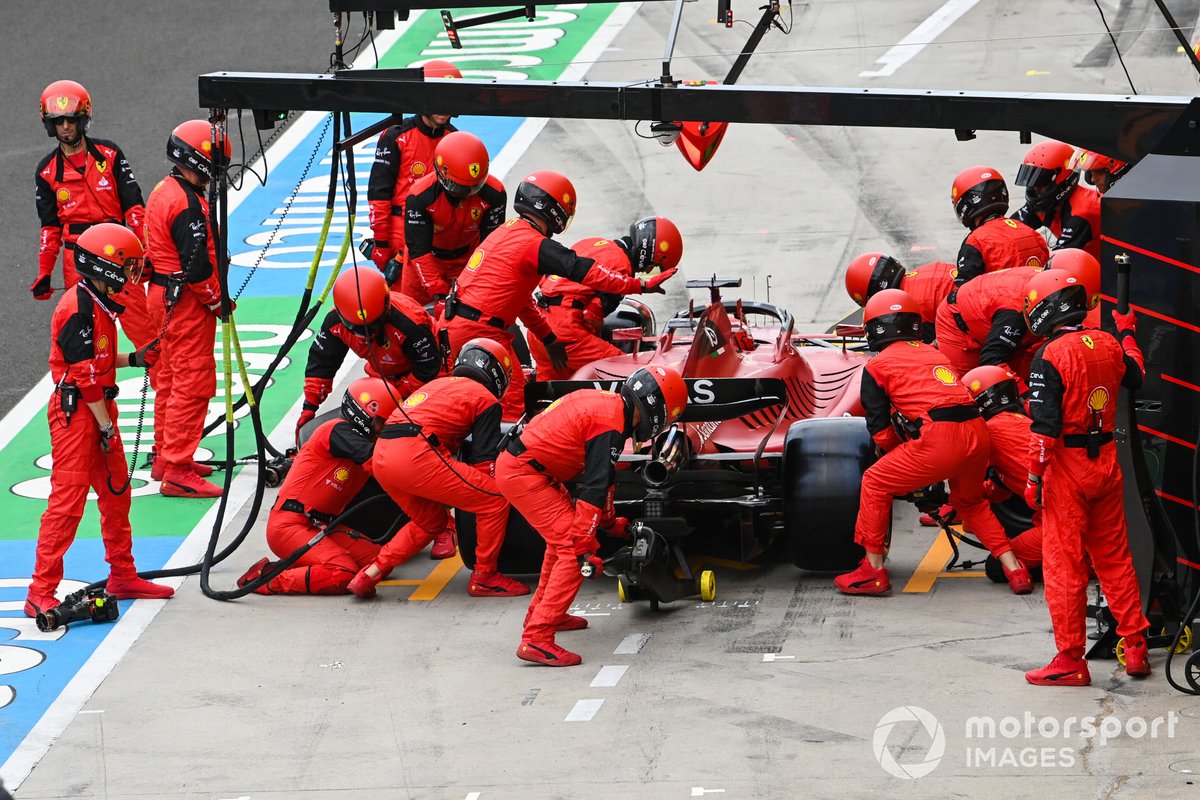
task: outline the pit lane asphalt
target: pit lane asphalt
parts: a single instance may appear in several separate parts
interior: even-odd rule
[[[1200,769],[1194,744],[1200,704],[1165,685],[1160,650],[1150,680],[1133,683],[1111,662],[1094,662],[1090,689],[1048,690],[1024,685],[1021,671],[1044,663],[1054,651],[1041,589],[1024,599],[979,579],[943,580],[927,595],[899,592],[934,536],[899,505],[891,566],[896,595],[882,600],[841,598],[826,577],[801,573],[785,563],[750,572],[718,567],[718,602],[680,601],[663,614],[617,603],[612,581],[587,582],[579,599],[593,626],[560,639],[586,658],[581,667],[554,671],[514,659],[525,601],[467,599],[463,572],[432,602],[404,601],[408,587],[383,587],[380,599],[255,597],[228,605],[209,602],[189,580],[93,697],[78,717],[21,788],[18,797],[195,798],[755,798],[840,797],[867,792],[898,797],[1119,797],[1190,796],[1197,791],[1181,768]],[[733,127],[712,165],[697,175],[676,155],[614,123],[552,123],[511,173],[552,166],[569,173],[580,191],[580,212],[570,235],[613,235],[650,208],[679,222],[687,243],[686,277],[740,274],[746,296],[762,299],[771,274],[771,300],[791,309],[801,330],[820,329],[848,311],[840,270],[856,252],[884,248],[910,264],[953,258],[963,234],[947,203],[947,187],[959,167],[990,161],[1011,179],[1025,149],[1012,135],[981,133],[974,142],[957,143],[950,132]],[[1105,50],[1098,35],[1068,39],[981,42],[931,47],[879,86],[1124,92],[1119,65],[1075,67]],[[750,61],[743,83],[861,85],[859,73],[939,6],[929,2],[820,3],[798,6],[793,36],[769,35],[762,51],[882,43],[884,48],[766,56]],[[1171,738],[1124,737],[1108,742],[1038,735],[980,741],[965,736],[969,717],[1020,718],[1027,712],[1039,717],[1180,715]],[[927,709],[945,731],[942,762],[926,777],[905,781],[883,772],[873,747],[884,714],[902,705]],[[1017,2],[1000,7],[981,4],[943,35],[946,40],[981,40],[1051,31],[1100,31],[1092,6]],[[655,76],[670,8],[655,3],[642,9],[590,77],[601,80]],[[1128,63],[1142,93],[1193,93],[1195,80],[1173,45],[1158,34],[1130,35]],[[698,55],[696,70],[677,60],[680,77],[721,76],[749,29],[708,25],[709,9],[691,5],[677,53]],[[1074,766],[971,766],[966,759],[972,747],[1073,749]],[[220,51],[227,60],[194,68],[291,68],[295,51],[258,46]],[[921,765],[930,753],[930,733],[902,722],[882,738],[902,764]],[[122,142],[149,184],[166,124],[134,155],[135,138],[105,116],[96,132]],[[327,47],[319,9],[273,20],[310,33],[314,51],[295,68],[315,69]],[[22,187],[47,142],[32,119],[9,114],[31,148],[16,171]],[[226,586],[265,550],[260,527],[214,581]],[[33,220],[28,192],[12,190],[6,153],[4,197],[20,197],[19,213]],[[195,75],[167,76],[187,92],[178,113],[191,115]],[[32,227],[11,231],[14,252],[32,254]],[[394,577],[423,579],[433,565],[420,556]],[[675,310],[686,302],[680,281],[655,308]],[[57,72],[43,70],[17,95],[32,98]],[[118,20],[149,38],[144,14]]]

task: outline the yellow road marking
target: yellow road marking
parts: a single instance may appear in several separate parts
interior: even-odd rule
[[[970,578],[987,577],[983,571],[960,571],[948,572],[943,569],[953,556],[953,550],[946,536],[940,532],[903,589],[903,593],[927,593],[932,589],[936,581],[943,578]]]
[[[1047,75],[1052,74],[1048,71],[1042,71],[1031,69],[1025,73],[1028,77]]]
[[[440,593],[463,566],[460,556],[456,554],[449,558],[439,561],[432,571],[423,579],[418,580],[408,579],[401,579],[381,581],[379,586],[416,586],[417,588],[408,599],[412,601],[430,601],[436,599]]]

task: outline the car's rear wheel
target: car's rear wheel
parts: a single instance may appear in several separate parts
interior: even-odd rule
[[[1032,512],[1019,495],[1014,494],[1001,502],[991,503],[991,509],[1010,539],[1016,536],[1032,527]]]
[[[815,571],[843,571],[853,569],[863,557],[864,550],[853,541],[862,475],[873,459],[873,446],[863,417],[832,417],[801,420],[791,425],[785,439],[783,465],[783,502],[785,538],[791,560],[797,567]]]
[[[508,574],[528,575],[540,572],[545,551],[545,541],[515,509],[510,509],[504,543],[500,554],[498,567],[501,572]],[[456,510],[456,521],[459,552],[465,566],[474,570],[477,539],[476,518],[474,514]]]

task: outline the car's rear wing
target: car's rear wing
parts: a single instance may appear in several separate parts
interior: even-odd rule
[[[689,401],[680,422],[706,422],[732,419],[786,402],[786,386],[781,378],[708,378],[686,379]],[[622,384],[623,380],[558,380],[527,383],[525,387],[525,402],[527,413],[531,416],[543,410],[545,406],[573,391],[581,389],[599,389],[617,392]]]

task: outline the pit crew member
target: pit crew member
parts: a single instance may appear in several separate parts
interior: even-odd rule
[[[908,270],[896,259],[884,253],[872,252],[859,255],[848,265],[845,277],[846,289],[851,298],[861,307],[877,292],[889,288],[902,289],[916,301],[922,318],[922,341],[932,343],[935,339],[936,310],[955,287],[956,265],[945,262],[932,262]]]
[[[1097,259],[1100,254],[1100,191],[1078,184],[1079,174],[1070,164],[1076,152],[1072,146],[1057,141],[1049,140],[1034,145],[1025,156],[1016,178],[1017,185],[1026,187],[1025,204],[1011,217],[1034,229],[1047,228],[1057,238],[1053,249],[1072,248],[1083,249]]]
[[[959,172],[952,185],[951,200],[959,220],[970,232],[961,245],[957,260],[956,284],[960,285],[984,273],[1020,266],[1042,267],[1050,254],[1046,242],[1038,232],[1023,223],[1005,217],[1010,204],[1006,183],[998,171],[989,166],[973,166]]]

